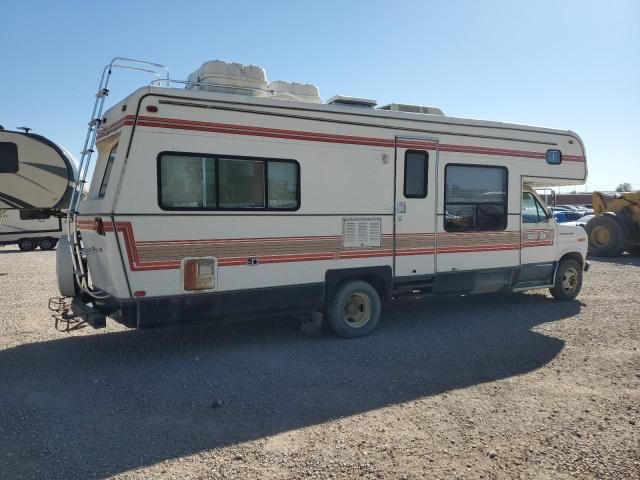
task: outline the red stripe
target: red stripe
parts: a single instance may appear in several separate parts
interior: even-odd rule
[[[392,139],[388,139],[302,131],[289,130],[252,126],[157,117],[139,116],[136,124],[140,126],[185,130],[206,131],[220,133],[310,141],[345,144],[391,147],[436,149],[436,142],[400,141],[396,142]],[[463,153],[544,159],[547,152],[522,151],[509,149],[449,144],[440,144],[438,148],[442,151]],[[112,125],[100,131],[98,137],[103,137],[125,125],[133,125],[134,115],[124,117]],[[563,155],[563,159],[570,162],[584,162],[584,157],[576,155]]]
[[[187,243],[217,242],[219,240],[142,242],[136,243],[131,222],[124,221],[115,223],[115,230],[123,235],[124,242],[131,271],[142,271],[180,269],[181,260],[157,261],[140,261],[137,249],[140,245]],[[375,250],[353,250],[338,252],[321,252],[264,256],[259,257],[259,262],[263,264],[309,261],[314,261],[384,257],[393,256],[393,249],[377,249]],[[457,246],[440,247],[436,249],[423,247],[409,248],[396,249],[396,256],[429,255],[436,253],[462,253],[516,250],[521,248],[521,244],[502,244],[497,245]],[[218,266],[237,266],[246,264],[246,257],[229,257],[218,260]],[[281,241],[294,239],[299,240],[318,238],[340,238],[337,236],[327,236],[323,237],[270,237],[258,239],[235,239],[244,241],[267,240]],[[545,241],[523,242],[523,247],[530,247],[552,245],[554,240]],[[105,228],[114,229],[110,224],[105,222]],[[430,236],[434,234],[416,234],[424,236]],[[447,234],[451,236],[465,234]],[[496,231],[490,233],[497,235]],[[228,238],[225,242],[233,240]],[[86,221],[81,223],[91,224]]]

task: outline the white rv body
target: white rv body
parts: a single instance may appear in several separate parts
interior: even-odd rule
[[[560,227],[547,213],[532,188],[585,183],[587,173],[585,153],[580,137],[569,131],[401,111],[399,105],[388,109],[366,108],[353,99],[329,105],[281,98],[277,95],[245,95],[191,86],[187,89],[148,87],[137,90],[105,113],[97,140],[98,159],[87,197],[80,204],[78,221],[92,285],[109,298],[93,305],[127,325],[140,327],[198,317],[216,317],[256,312],[324,308],[344,279],[360,279],[373,285],[383,298],[416,293],[471,293],[549,287],[554,284],[557,266],[565,258],[573,258],[584,268],[587,244],[583,230]],[[241,178],[250,198],[237,204],[220,199],[238,197],[232,179]],[[523,198],[534,207],[534,221],[529,213],[523,217]],[[499,185],[491,191],[481,191],[483,183]],[[187,169],[197,177],[170,174]],[[411,195],[407,189],[420,190],[423,181],[425,190]],[[420,111],[440,111],[431,107],[419,107]]]

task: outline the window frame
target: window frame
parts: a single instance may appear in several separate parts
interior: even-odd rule
[[[173,151],[162,151],[157,154],[156,161],[157,199],[157,203],[160,209],[164,211],[204,211],[252,212],[271,211],[298,211],[301,207],[301,169],[300,162],[294,159],[288,159],[268,157],[260,157],[240,155],[234,155],[211,153],[204,153]],[[211,158],[215,160],[216,184],[216,207],[209,208],[199,207],[177,207],[165,206],[162,204],[161,161],[163,155],[170,155],[203,158]],[[265,207],[249,207],[245,208],[229,207],[219,207],[220,199],[220,185],[219,158],[234,160],[241,160],[260,161],[264,163],[264,181],[265,203]],[[296,164],[296,206],[283,208],[269,207],[269,184],[268,161]]]
[[[543,222],[547,222],[550,218],[549,213],[545,209],[542,204],[539,200],[536,195],[529,191],[523,191],[523,202],[521,208],[521,223],[524,225],[531,225],[538,224]],[[536,222],[525,222],[523,213],[524,201],[524,195],[529,195],[533,200],[536,208],[538,221]]]
[[[466,163],[449,163],[445,165],[444,180],[443,186],[444,188],[444,201],[442,217],[443,219],[443,229],[447,232],[456,233],[477,232],[503,231],[507,230],[509,221],[509,170],[507,166],[499,165],[493,165]],[[505,198],[504,202],[505,210],[504,216],[505,218],[504,227],[499,229],[485,230],[479,230],[475,228],[471,230],[452,230],[447,228],[446,215],[446,211],[448,203],[447,198],[447,188],[448,170],[449,166],[462,167],[497,168],[505,171]],[[485,203],[469,202],[463,202],[461,203],[452,203],[452,205],[461,205],[474,206],[474,226],[475,224],[475,216],[477,216],[477,205],[502,205],[502,203],[489,202]]]
[[[117,150],[119,146],[119,142],[116,142],[109,151],[109,153],[106,160],[106,164],[102,179],[98,193],[98,199],[101,199],[105,197],[108,186],[115,162],[117,160]],[[114,150],[116,150],[116,152],[114,155]],[[113,161],[111,159],[113,155]]]
[[[423,199],[428,196],[429,165],[429,152],[425,150],[406,149],[404,157],[404,173],[403,194],[405,198],[412,198]],[[418,154],[424,154],[425,158],[424,195],[407,195],[407,159],[409,153]]]

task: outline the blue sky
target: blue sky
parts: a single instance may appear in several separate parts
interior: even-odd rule
[[[640,0],[600,2],[582,1],[418,1],[260,2],[168,1],[25,1],[3,0],[0,12],[0,124],[8,128],[26,125],[77,152],[81,147],[101,69],[115,55],[153,60],[171,66],[172,78],[185,78],[205,60],[221,59],[264,66],[270,78],[318,84],[324,100],[337,93],[378,99],[379,105],[392,102],[438,105],[449,115],[539,125],[574,130],[585,140],[589,164],[588,188],[611,189],[625,181],[640,189],[640,157],[634,144],[640,140]],[[128,73],[112,86],[112,102],[148,80],[141,76]]]

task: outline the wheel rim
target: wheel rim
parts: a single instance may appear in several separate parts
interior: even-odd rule
[[[608,245],[611,241],[611,235],[609,229],[602,226],[598,226],[593,229],[591,233],[591,237],[592,243],[599,247],[604,247]]]
[[[343,314],[344,321],[350,326],[355,328],[359,328],[367,324],[371,317],[371,302],[368,296],[362,293],[356,292],[349,296],[344,303]]]
[[[577,288],[579,275],[577,270],[573,267],[569,267],[563,274],[562,283],[562,288],[567,292],[573,292]]]
[[[33,245],[31,241],[30,240],[26,240],[22,242],[22,245],[25,250],[27,250],[31,249]]]
[[[40,247],[46,250],[50,249],[52,245],[50,241],[46,240],[42,240],[40,244]]]

